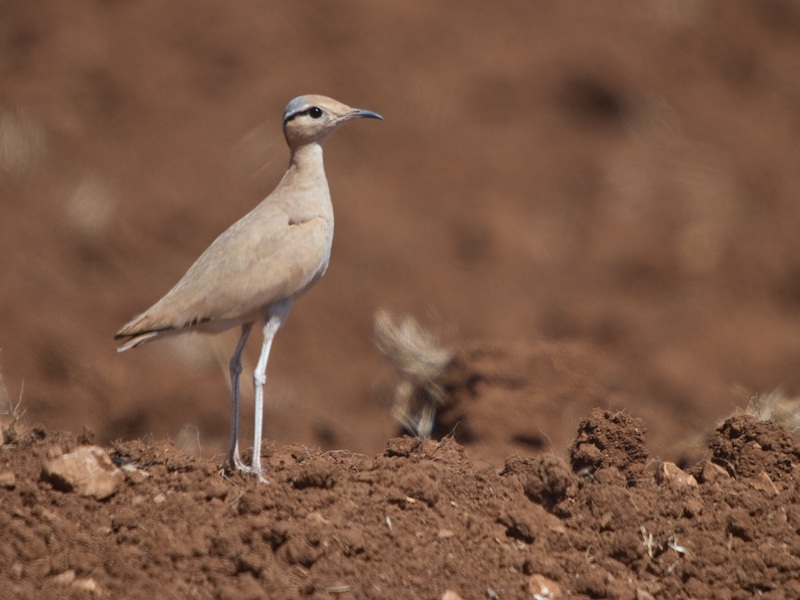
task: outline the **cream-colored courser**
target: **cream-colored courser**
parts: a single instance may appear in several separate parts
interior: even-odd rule
[[[287,318],[292,302],[324,274],[329,263],[334,227],[333,209],[323,164],[322,144],[327,136],[345,122],[357,118],[383,118],[372,111],[352,108],[330,98],[315,95],[297,97],[287,105],[283,117],[284,134],[291,152],[289,167],[274,191],[254,209],[221,234],[162,299],[120,329],[114,337],[125,340],[117,350],[122,352],[147,342],[191,330],[212,333],[240,326],[241,336],[230,363],[232,396],[231,439],[226,463],[231,467],[254,475],[265,482],[261,466],[261,446],[263,411],[263,389],[269,352],[275,335]],[[263,330],[263,346],[254,374],[255,400],[254,442],[251,466],[243,465],[238,448],[239,386],[242,353],[252,326],[259,322]]]

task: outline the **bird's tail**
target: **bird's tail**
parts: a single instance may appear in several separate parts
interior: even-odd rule
[[[117,349],[117,352],[123,352],[145,343],[153,338],[158,336],[164,332],[158,331],[150,331],[132,335],[125,334],[120,332],[116,334],[115,339],[125,339]]]

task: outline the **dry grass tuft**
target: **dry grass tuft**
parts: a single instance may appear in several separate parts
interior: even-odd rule
[[[433,334],[423,329],[413,317],[395,318],[382,308],[374,315],[374,337],[376,346],[384,355],[401,377],[401,381],[396,385],[392,406],[392,416],[414,435],[422,439],[430,438],[437,411],[440,407],[443,397],[443,391],[437,380],[453,360],[454,355],[452,351],[442,346]]]
[[[25,411],[21,408],[22,400],[22,388],[20,391],[20,396],[16,404],[11,401],[3,377],[1,367],[0,369],[0,446],[6,445],[19,437],[17,434],[20,423]]]
[[[762,421],[770,421],[785,427],[793,436],[797,436],[800,431],[800,395],[791,395],[781,388],[777,388],[771,391],[750,396],[749,402],[744,412]]]

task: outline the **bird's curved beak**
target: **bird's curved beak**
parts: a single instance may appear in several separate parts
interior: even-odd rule
[[[346,116],[345,115],[346,119],[365,118],[372,118],[382,120],[384,120],[382,116],[375,112],[369,110],[353,108]]]

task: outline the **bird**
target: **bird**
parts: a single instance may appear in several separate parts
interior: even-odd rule
[[[148,309],[125,324],[114,336],[122,341],[116,351],[123,352],[148,342],[192,331],[215,333],[240,326],[241,333],[229,366],[231,385],[231,437],[225,467],[258,477],[259,482],[266,482],[261,465],[261,449],[263,414],[263,387],[266,382],[266,368],[274,337],[286,321],[293,301],[322,277],[329,265],[334,229],[333,207],[323,164],[323,143],[328,135],[350,120],[368,118],[383,120],[382,116],[370,110],[352,108],[331,98],[318,95],[302,95],[290,101],[283,112],[283,133],[291,154],[288,168],[274,190],[252,210],[224,231],[199,257],[169,292]],[[252,328],[258,324],[262,328],[263,339],[260,356],[253,374],[255,414],[252,460],[249,466],[244,464],[239,453],[239,424],[241,357]]]

